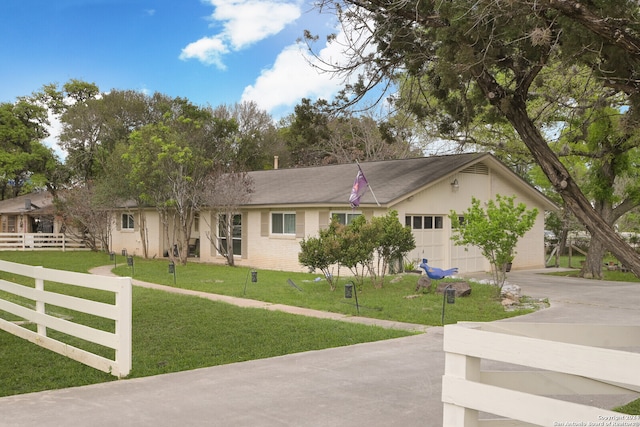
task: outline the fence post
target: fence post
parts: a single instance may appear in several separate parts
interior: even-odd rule
[[[115,333],[119,341],[115,354],[115,362],[119,370],[118,377],[122,378],[128,375],[132,367],[132,286],[130,278],[121,278],[121,283],[119,290],[116,294],[115,304],[118,309],[119,316],[115,323]]]
[[[480,381],[480,358],[455,353],[445,352],[445,373],[444,377],[452,377],[459,378],[471,381]],[[443,407],[443,426],[454,427],[478,427],[478,411],[467,408],[450,403],[444,402]],[[460,389],[452,390],[448,390],[445,386],[446,382],[443,382],[443,398],[446,393],[451,397],[465,391]],[[447,336],[446,331],[458,325],[445,326],[445,341]]]
[[[46,309],[45,302],[41,298],[44,292],[44,280],[40,278],[35,278],[35,288],[39,294],[38,298],[36,301],[36,313],[46,314]],[[42,336],[47,336],[47,331],[46,326],[40,323],[37,323],[37,333]],[[37,266],[33,269],[36,271],[44,269],[42,266]],[[36,273],[35,276],[38,277],[42,277],[42,273]]]

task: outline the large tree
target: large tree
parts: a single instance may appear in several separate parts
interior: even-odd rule
[[[54,171],[60,167],[60,162],[51,149],[45,146],[41,141],[49,135],[46,129],[48,121],[46,108],[27,98],[21,98],[13,103],[0,103],[0,200],[17,196],[25,192],[31,191],[35,187],[45,187],[49,183],[48,178],[53,179]]]
[[[217,107],[212,111],[215,117],[229,121],[234,120],[238,127],[232,146],[235,167],[244,170],[260,170],[272,168],[273,163],[273,156],[283,157],[281,144],[277,138],[277,131],[273,123],[272,117],[265,111],[260,109],[254,101],[233,104],[232,106],[222,105]]]
[[[126,142],[131,132],[145,125],[159,120],[159,114],[154,109],[159,97],[149,97],[141,92],[114,90],[108,93],[101,93],[97,85],[78,80],[70,80],[59,89],[54,85],[45,86],[43,92],[52,111],[59,115],[62,126],[62,131],[59,137],[59,144],[67,153],[66,163],[76,180],[83,182],[92,181],[109,173],[108,168],[111,155],[118,143]]]
[[[477,105],[488,105],[512,125],[568,208],[616,257],[640,276],[640,257],[613,229],[595,209],[548,143],[547,137],[528,111],[534,96],[535,80],[550,63],[583,64],[590,68],[593,77],[626,99],[628,126],[637,126],[640,110],[640,22],[636,18],[640,12],[639,3],[629,0],[595,0],[583,3],[573,0],[461,0],[452,2],[404,0],[347,0],[343,2],[323,1],[322,6],[336,5],[339,18],[344,22],[355,21],[354,25],[375,49],[374,53],[363,47],[352,49],[352,62],[342,71],[363,70],[361,78],[353,88],[357,99],[377,83],[395,77],[399,71],[413,78],[428,79],[430,91],[445,100],[451,92],[466,92],[470,101],[455,104],[462,114],[473,117]],[[350,40],[363,40],[353,35]]]
[[[132,133],[128,150],[123,156],[129,171],[126,178],[136,185],[134,191],[142,201],[156,207],[162,220],[169,247],[177,247],[179,260],[183,264],[187,263],[188,244],[196,214],[203,205],[211,173],[230,161],[230,148],[237,126],[235,122],[214,117],[211,110],[198,107],[181,98],[175,98],[167,102],[162,121],[144,126]],[[169,251],[171,257],[174,251]]]
[[[309,99],[304,98],[299,105],[294,106],[294,113],[282,121],[280,134],[285,143],[290,154],[292,166],[300,166],[317,165],[322,164],[324,159],[327,155],[326,142],[330,138],[329,122],[330,118],[327,109],[328,103],[324,100],[319,100],[314,103]]]
[[[629,128],[621,122],[624,118],[617,109],[605,107],[590,109],[584,112],[588,119],[581,119],[578,126],[566,128],[561,139],[566,144],[567,150],[572,156],[578,156],[586,166],[588,171],[581,186],[586,195],[592,200],[594,209],[608,225],[613,227],[620,217],[640,205],[640,186],[638,165],[640,161],[638,130]],[[594,235],[590,240],[586,261],[580,273],[585,277],[603,278],[602,268],[605,251],[604,244],[598,236]]]
[[[547,137],[551,148],[570,172],[573,179],[591,201],[597,213],[611,226],[623,215],[640,203],[636,165],[640,141],[638,130],[626,124],[625,99],[593,78],[591,71],[583,66],[566,67],[557,60],[537,76],[528,106],[528,113]],[[472,102],[470,92],[450,91],[446,99],[441,99],[429,92],[429,79],[423,79],[421,83],[424,90],[417,99],[410,93],[400,93],[399,104],[408,106],[438,137],[477,149],[491,151],[519,175],[547,193],[552,198],[556,192],[548,186],[548,180],[535,180],[535,161],[509,122],[503,117],[495,114],[491,105],[474,104],[475,114],[467,114],[457,105]],[[586,277],[602,277],[603,244],[596,235],[590,239],[590,249],[581,274]],[[565,230],[558,229],[557,236],[567,236]],[[559,205],[563,205],[562,200],[557,197]]]
[[[371,113],[358,115],[345,111],[335,114],[333,107],[337,101],[330,103],[321,99],[313,103],[308,99],[304,99],[294,108],[294,113],[282,123],[281,135],[288,147],[293,164],[298,166],[311,165],[349,163],[358,160],[369,161],[404,158],[414,155],[418,152],[411,144],[411,138],[406,138],[408,131],[399,120],[384,120],[374,117]]]

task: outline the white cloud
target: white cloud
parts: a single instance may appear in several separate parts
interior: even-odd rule
[[[182,51],[180,58],[184,60],[193,58],[197,59],[206,64],[215,65],[219,68],[224,69],[225,67],[220,58],[229,51],[223,40],[218,35],[213,37],[204,37],[195,42],[193,42],[186,46]]]
[[[329,99],[339,88],[341,82],[330,74],[321,72],[313,67],[310,63],[313,59],[302,45],[295,44],[287,47],[279,54],[272,68],[263,71],[254,84],[246,87],[240,101],[255,101],[261,109],[272,112],[276,108],[282,106],[291,106],[296,104],[304,97]]]
[[[298,19],[301,15],[300,7],[296,4],[271,1],[251,0],[247,1],[239,0],[210,0],[216,9],[212,17],[217,21],[225,22],[222,35],[230,42],[234,50],[238,50],[278,33],[288,24]]]
[[[206,64],[215,65],[219,68],[224,69],[222,57],[229,52],[244,49],[255,43],[278,33],[288,24],[298,19],[302,15],[299,3],[273,0],[208,0],[216,8],[210,18],[217,23],[222,23],[222,31],[214,36],[204,37],[197,41],[189,44],[181,51],[180,58],[184,60],[195,58]]]
[[[254,84],[246,87],[242,96],[242,101],[255,101],[261,108],[274,114],[274,110],[296,105],[303,98],[330,100],[346,83],[345,78],[324,70],[331,68],[328,64],[335,66],[346,65],[352,52],[349,47],[352,40],[363,42],[369,39],[364,27],[352,32],[348,27],[338,26],[336,37],[332,43],[327,43],[317,54],[317,58],[308,51],[306,45],[299,44],[287,46],[277,57],[272,67],[263,71]],[[374,50],[372,45],[362,51],[365,55]],[[358,73],[355,69],[351,74],[354,76]]]

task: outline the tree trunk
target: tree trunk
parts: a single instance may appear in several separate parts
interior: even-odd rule
[[[138,211],[139,215],[139,230],[142,246],[143,256],[146,260],[148,257],[148,243],[147,232],[146,215],[143,209],[139,207]]]
[[[227,212],[225,215],[225,224],[227,236],[226,239],[226,252],[227,262],[229,266],[235,266],[233,248],[233,213]]]
[[[585,263],[580,273],[581,277],[603,279],[603,272],[602,267],[604,258],[606,251],[603,244],[597,236],[591,236],[589,247]],[[594,209],[606,223],[613,227],[617,218],[614,214],[614,210],[613,203],[609,200],[601,200],[594,203]],[[607,167],[608,173],[605,173],[608,185],[612,188],[615,179],[612,167]]]
[[[539,130],[527,114],[525,102],[515,98],[493,99],[497,95],[492,91],[493,87],[488,87],[485,82],[479,81],[480,86],[484,89],[487,96],[504,114],[516,130],[556,190],[561,196],[567,207],[585,226],[592,236],[597,238],[613,255],[633,272],[636,276],[640,277],[640,256],[614,230],[594,209],[590,202],[584,195],[567,170],[549,146]]]
[[[177,237],[179,252],[180,265],[187,265],[188,259],[189,243],[191,236],[191,231],[195,215],[191,209],[186,209],[181,211],[176,212],[176,223],[178,238]]]
[[[565,209],[563,209],[562,216],[562,226],[561,231],[559,236],[556,236],[558,240],[557,244],[558,246],[557,251],[558,257],[566,253],[567,247],[567,243],[569,232],[569,219],[570,213]]]
[[[602,279],[603,277],[602,267],[604,255],[606,251],[601,241],[594,236],[591,237],[586,259],[579,276],[590,279]]]

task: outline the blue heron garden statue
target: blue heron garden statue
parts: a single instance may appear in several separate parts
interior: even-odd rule
[[[431,267],[427,264],[428,260],[424,258],[419,266],[420,268],[424,269],[428,278],[434,280],[440,280],[448,276],[452,276],[458,273],[458,268],[452,268],[445,270],[439,268]]]

